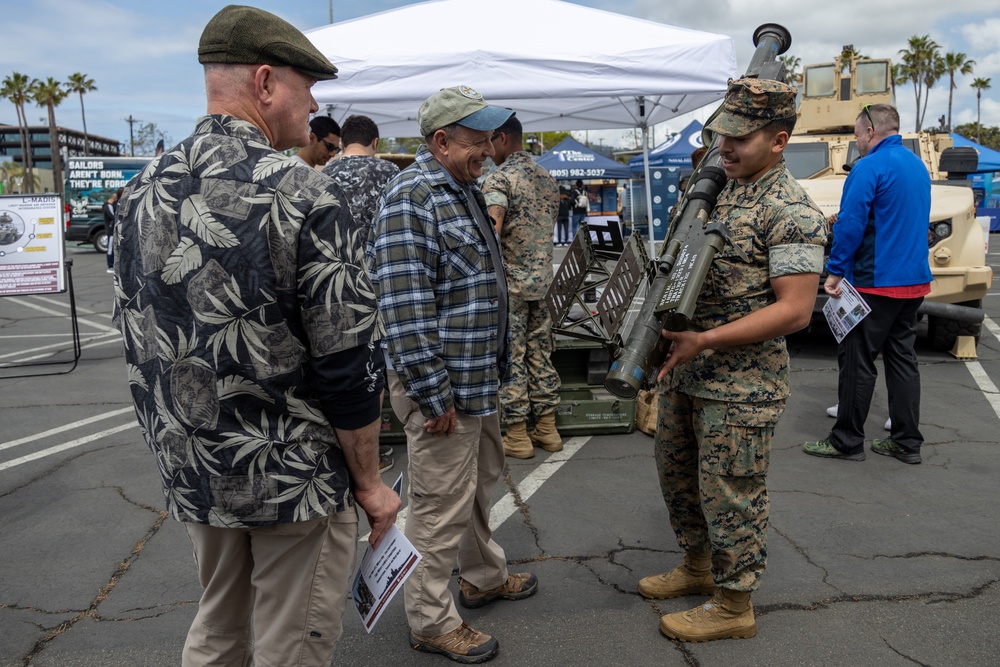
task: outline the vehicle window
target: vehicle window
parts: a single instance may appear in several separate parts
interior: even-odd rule
[[[834,93],[834,65],[827,65],[807,68],[805,72],[805,76],[804,97],[832,96]]]
[[[859,95],[881,93],[887,92],[889,88],[888,77],[888,71],[889,63],[882,61],[876,62],[857,63],[856,92]]]
[[[827,142],[818,142],[805,144],[788,144],[784,151],[784,155],[788,169],[796,179],[805,179],[813,176],[829,166],[829,148]]]
[[[848,149],[847,164],[851,164],[860,158],[860,155],[855,141],[850,141]],[[909,149],[912,152],[919,158],[920,156],[918,139],[914,138],[904,139],[902,141],[902,145]]]

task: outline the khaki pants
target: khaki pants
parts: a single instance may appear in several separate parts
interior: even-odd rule
[[[356,509],[311,521],[252,528],[225,528],[185,523],[193,547],[200,580],[205,589],[184,645],[182,667],[222,666],[289,667],[328,667],[342,632],[342,618],[357,546],[358,518]]]
[[[498,414],[478,418],[458,414],[455,432],[449,436],[429,435],[422,426],[427,419],[420,412],[417,404],[407,397],[398,375],[389,370],[390,399],[395,414],[405,426],[409,458],[408,514],[404,533],[423,558],[404,585],[405,610],[411,630],[418,635],[435,636],[450,632],[461,625],[462,620],[448,586],[456,560],[462,577],[480,589],[492,588],[504,584],[508,575],[505,553],[492,538],[489,521],[493,492],[505,464]]]

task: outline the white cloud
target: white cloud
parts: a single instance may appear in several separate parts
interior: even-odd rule
[[[85,97],[90,131],[127,142],[128,126],[124,120],[130,114],[147,122],[155,122],[177,138],[183,137],[206,106],[201,73],[195,54],[199,36],[208,18],[232,0],[171,0],[167,2],[135,2],[131,0],[33,0],[4,6],[4,58],[0,78],[16,70],[38,78],[52,76],[61,80],[74,71],[84,72],[96,81],[99,90]],[[695,3],[650,0],[574,0],[611,11],[690,28],[726,34],[734,38],[739,68],[745,68],[753,51],[752,33],[763,22],[783,23],[793,35],[790,52],[806,64],[831,61],[845,43],[851,43],[865,55],[896,58],[910,35],[930,34],[946,51],[963,51],[976,61],[975,76],[993,77],[994,88],[983,101],[983,123],[1000,126],[1000,110],[991,98],[1000,98],[1000,51],[996,37],[1000,32],[1000,8],[983,8],[982,0],[912,0],[903,6],[896,0],[878,0],[838,5],[816,0],[772,0],[765,6],[745,0],[701,0]],[[328,22],[328,3],[257,0],[253,4],[280,15],[303,30]],[[418,0],[337,0],[334,9],[338,21],[411,3]],[[975,91],[969,88],[970,76],[957,80],[953,111],[955,122],[975,112]],[[75,96],[67,99],[57,111],[57,122],[72,128],[80,127],[79,102]],[[914,120],[912,86],[903,86],[897,92],[904,128],[912,128]],[[947,111],[947,83],[933,89],[926,117],[933,120]],[[680,130],[694,116],[704,121],[708,112],[700,112],[670,121],[669,128]],[[0,100],[0,122],[16,122],[12,105]],[[619,142],[621,130],[608,131],[605,143]],[[628,39],[627,35],[598,36],[596,25],[594,39]],[[44,112],[31,107],[28,118],[44,116]],[[662,141],[668,126],[659,126],[656,139]]]
[[[1000,18],[991,18],[984,21],[975,22],[966,25],[961,28],[963,34],[969,42],[972,48],[978,51],[996,50],[997,46],[997,38],[1000,33]]]

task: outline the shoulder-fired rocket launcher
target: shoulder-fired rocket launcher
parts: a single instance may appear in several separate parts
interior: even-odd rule
[[[606,389],[620,398],[633,399],[640,389],[651,385],[658,368],[663,364],[670,342],[661,336],[661,330],[678,331],[687,330],[697,304],[697,299],[715,255],[729,240],[728,229],[722,224],[708,222],[719,194],[727,179],[722,168],[717,141],[713,141],[712,146],[692,176],[656,261],[655,272],[642,307],[624,346],[618,350],[604,384]],[[783,26],[768,23],[758,27],[754,34],[755,52],[744,76],[784,81],[784,69],[777,56],[785,52],[791,44],[791,36]]]

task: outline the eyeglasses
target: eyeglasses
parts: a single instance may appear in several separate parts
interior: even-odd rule
[[[872,129],[874,132],[875,125],[869,110],[872,105],[871,104],[867,104],[861,107],[868,119]]]
[[[490,139],[492,141],[496,141],[499,137],[501,133],[498,129],[497,131],[494,131]]]
[[[340,152],[340,146],[331,143],[325,140],[326,139],[321,139],[321,141],[328,151],[333,152]]]

